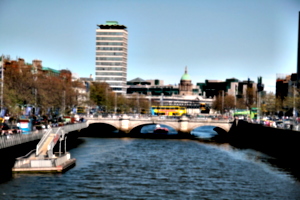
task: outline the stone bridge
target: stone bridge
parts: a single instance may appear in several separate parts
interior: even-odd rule
[[[229,132],[232,124],[229,120],[224,120],[202,119],[190,119],[186,117],[182,117],[178,119],[162,119],[156,116],[152,117],[144,118],[129,118],[128,116],[124,116],[120,118],[87,118],[89,124],[101,123],[110,125],[121,132],[127,133],[138,132],[142,129],[142,127],[146,125],[157,124],[162,124],[173,128],[179,133],[185,133],[190,134],[192,130],[198,127],[205,126],[215,126],[214,130],[217,132]]]

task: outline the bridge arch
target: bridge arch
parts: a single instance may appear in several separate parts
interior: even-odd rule
[[[103,135],[118,130],[118,127],[117,127],[113,124],[102,122],[96,123],[98,122],[93,122],[95,123],[89,123],[88,129],[86,130],[84,134],[89,135],[95,136],[99,135]]]
[[[174,127],[174,125],[173,124],[163,123],[157,123],[151,122],[149,123],[143,123],[135,124],[135,126],[130,128],[132,129],[129,130],[129,133],[135,134],[137,133],[141,133],[142,128],[149,125],[156,125],[158,124],[167,126],[175,130],[176,131],[177,131],[176,128],[178,127]]]
[[[228,126],[223,126],[219,124],[218,125],[216,124],[204,124],[198,125],[200,124],[195,124],[192,126],[190,126],[190,132],[196,129],[196,128],[203,127],[207,126],[214,127],[213,130],[217,132],[218,134],[222,134],[228,132],[229,132],[229,130]]]

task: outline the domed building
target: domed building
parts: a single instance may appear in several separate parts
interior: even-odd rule
[[[187,72],[187,67],[185,68],[185,72],[182,76],[179,84],[179,94],[182,95],[193,95],[193,85],[192,85],[190,76]]]

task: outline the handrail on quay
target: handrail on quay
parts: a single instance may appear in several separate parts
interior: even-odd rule
[[[88,122],[81,122],[83,123],[78,123],[66,125],[64,126],[46,129],[35,131],[27,132],[27,134],[14,134],[6,136],[0,136],[0,149],[8,148],[9,147],[32,141],[41,139],[45,133],[51,134],[49,133],[54,132],[56,132],[56,129],[63,128],[65,132],[66,133],[82,129],[88,127]],[[48,131],[51,130],[53,131]]]

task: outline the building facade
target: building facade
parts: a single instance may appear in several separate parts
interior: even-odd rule
[[[164,81],[156,79],[152,80],[144,80],[140,78],[136,78],[132,80],[127,82],[127,93],[128,95],[136,93],[151,96],[172,96],[176,95],[183,96],[199,96],[200,92],[200,89],[198,85],[193,85],[191,79],[190,75],[187,72],[187,68],[186,66],[185,71],[185,72],[182,76],[178,85],[163,85]]]
[[[187,72],[187,67],[186,66],[185,71],[184,75],[181,78],[179,85],[179,89],[180,93],[178,94],[183,95],[193,95],[193,86],[192,84],[190,75]]]
[[[127,71],[127,46],[128,36],[127,27],[123,25],[119,25],[117,21],[107,21],[106,24],[96,25],[99,27],[96,31],[96,55],[95,59],[96,63],[95,76],[95,82],[105,82],[109,84],[113,91],[124,94],[126,93]]]
[[[293,87],[297,86],[297,73],[293,73],[289,75],[279,74],[277,74],[276,83],[276,98],[279,98],[283,101],[286,97],[292,97],[294,96],[295,88]]]

